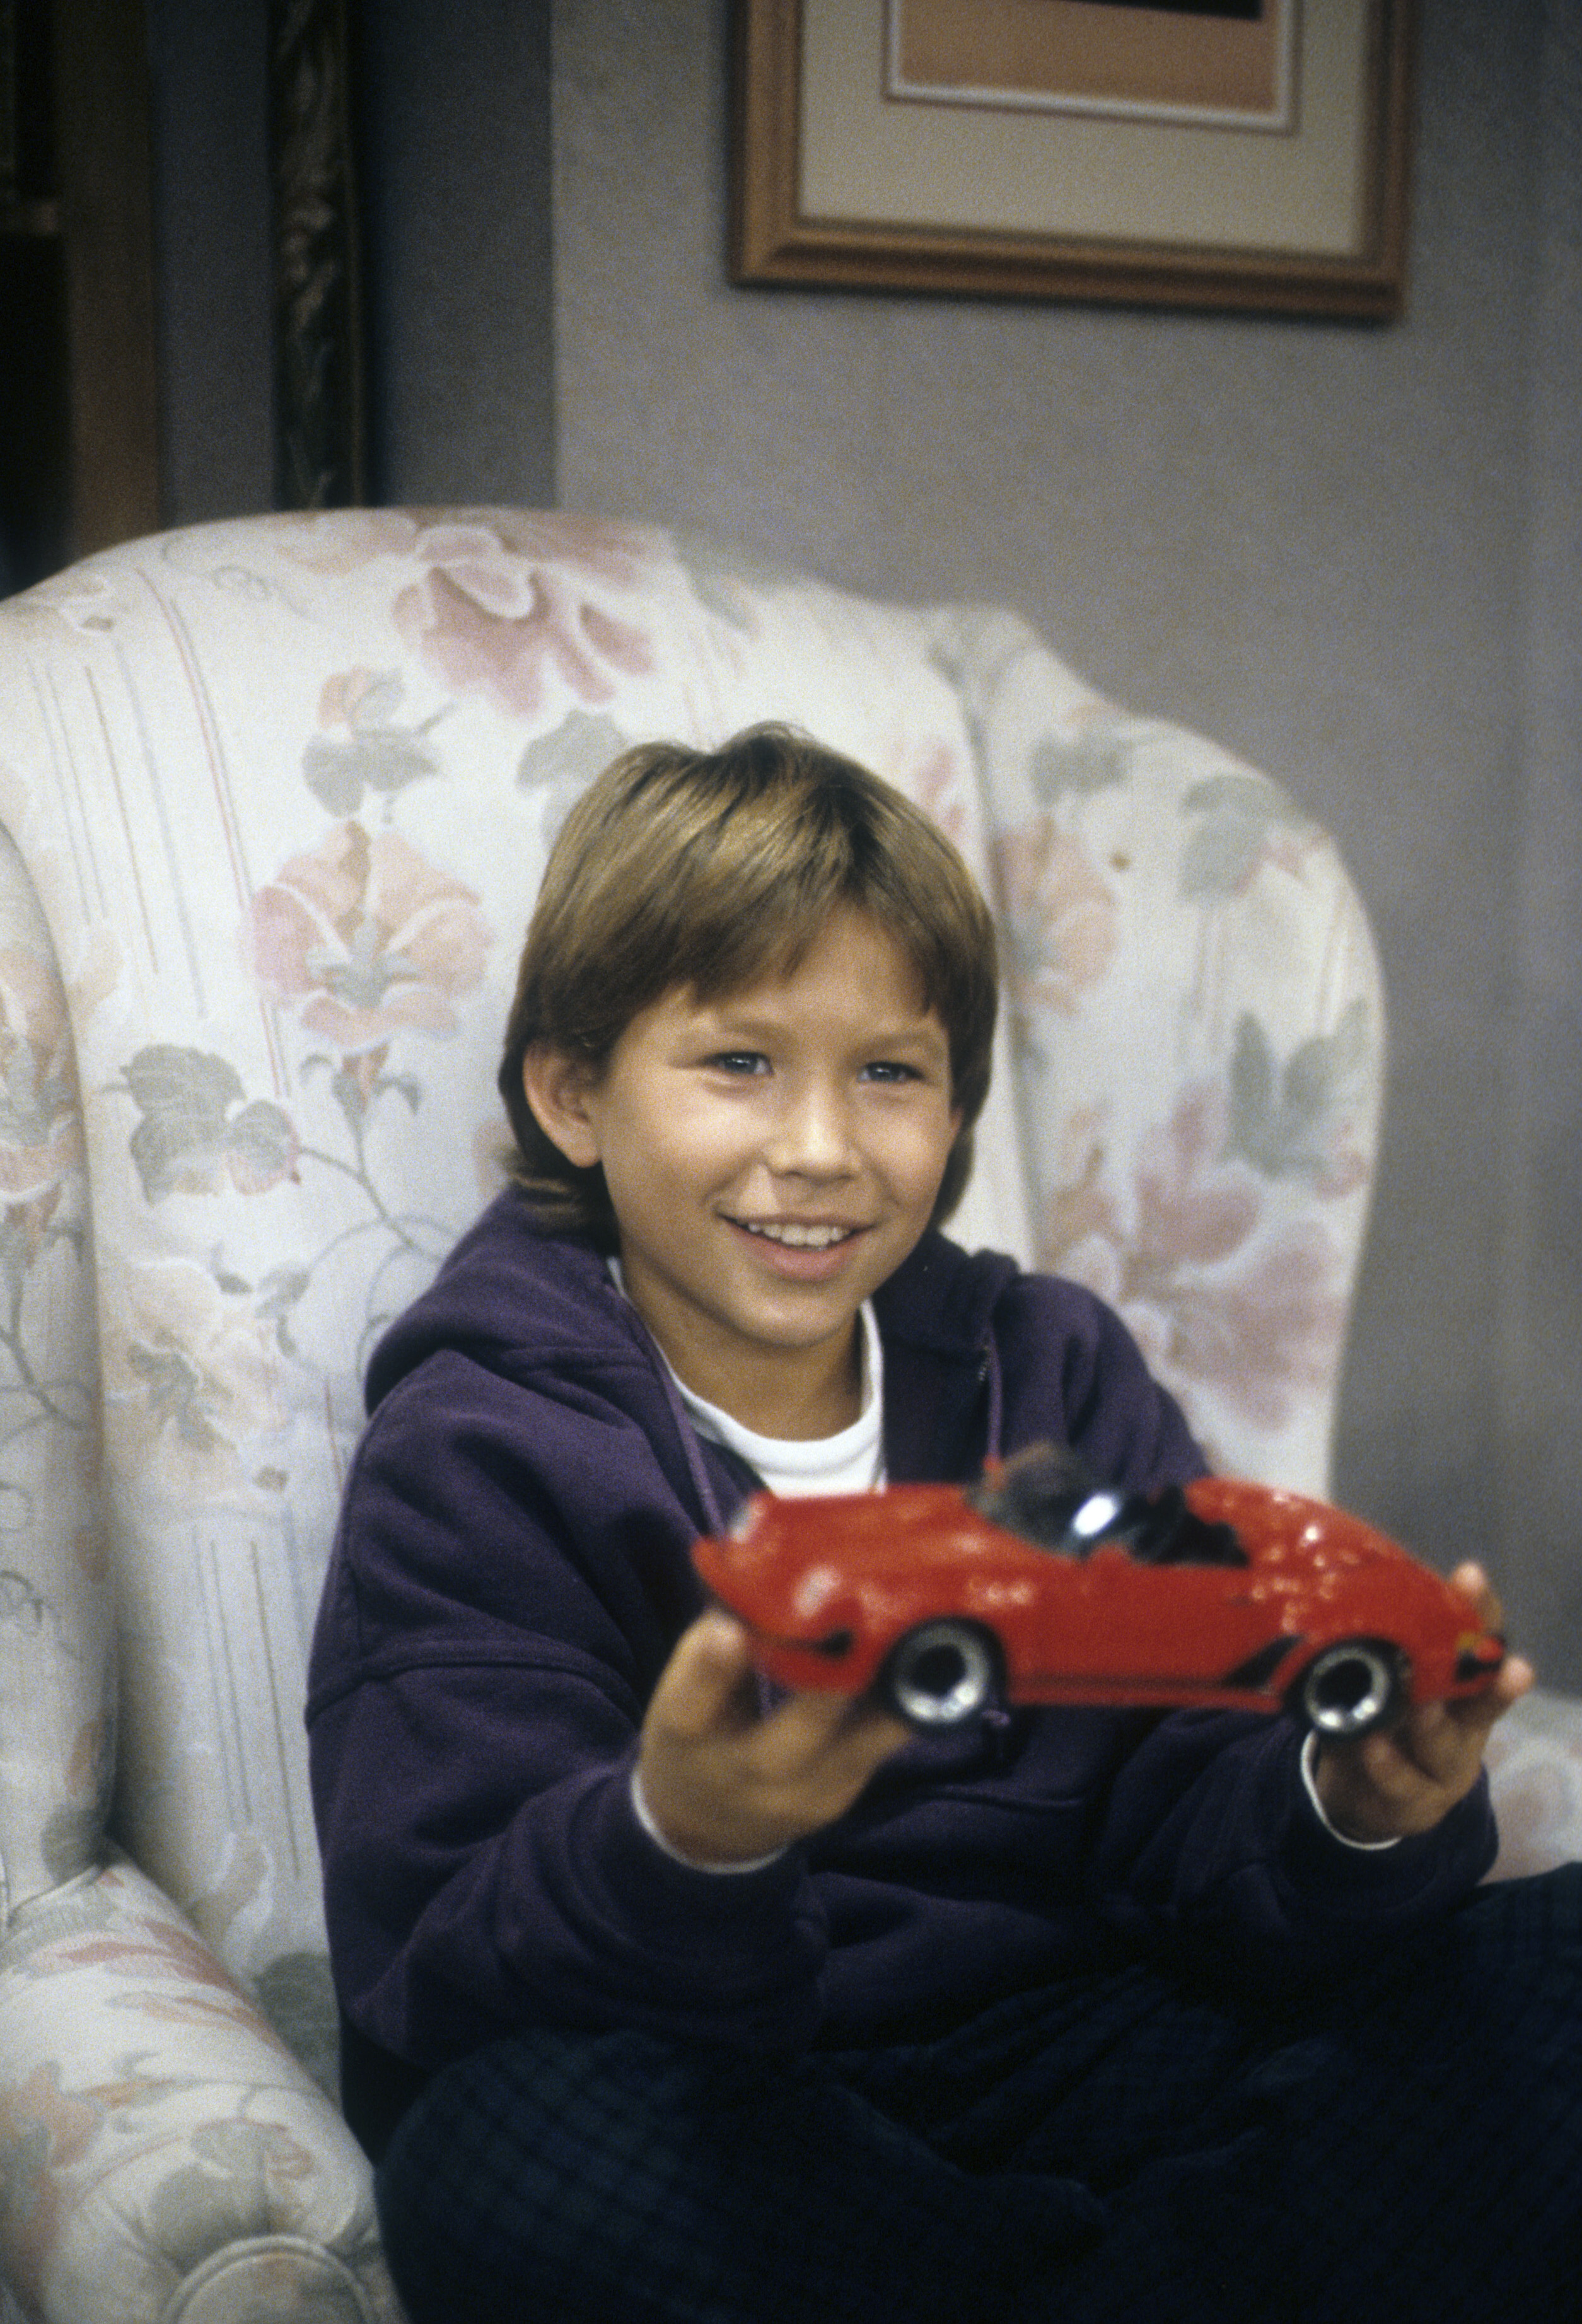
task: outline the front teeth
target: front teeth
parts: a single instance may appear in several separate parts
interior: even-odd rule
[[[790,1247],[814,1250],[825,1250],[847,1238],[856,1230],[834,1225],[763,1224],[744,1222],[749,1232]]]

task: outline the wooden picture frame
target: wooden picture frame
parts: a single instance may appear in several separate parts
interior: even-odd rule
[[[1146,30],[1165,54],[1202,19],[1192,13],[1086,0],[734,0],[729,273],[737,283],[1118,302],[1389,319],[1402,312],[1405,279],[1415,20],[1413,0],[1263,0],[1263,15],[1290,14],[1281,97],[1263,118],[1209,103],[1136,97],[1143,83],[1027,89],[994,44],[995,28],[1067,21],[1104,45]],[[906,65],[907,6],[988,60],[973,86],[930,86]]]
[[[270,152],[273,197],[274,507],[283,510],[365,505],[368,496],[368,447],[359,210],[354,129],[356,60],[349,0],[270,0]]]

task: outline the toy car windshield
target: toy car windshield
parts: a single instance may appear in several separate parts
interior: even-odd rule
[[[1179,1486],[1147,1495],[1095,1489],[1074,1455],[1063,1448],[1042,1446],[994,1469],[964,1497],[982,1516],[1033,1545],[1064,1556],[1086,1557],[1100,1545],[1117,1545],[1141,1564],[1245,1565],[1249,1560],[1230,1526],[1207,1522],[1191,1509]]]

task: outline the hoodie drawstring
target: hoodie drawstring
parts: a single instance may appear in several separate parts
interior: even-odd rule
[[[1003,1373],[998,1351],[991,1334],[986,1338],[980,1363],[980,1379],[985,1381],[988,1388],[988,1411],[985,1438],[985,1461],[1002,1458],[1004,1410]]]

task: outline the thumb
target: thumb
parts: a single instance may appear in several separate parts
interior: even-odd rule
[[[757,1692],[751,1667],[748,1636],[743,1625],[721,1609],[712,1608],[696,1619],[678,1642],[651,1702],[649,1716],[678,1736],[697,1739],[726,1729],[738,1729],[753,1722],[757,1713]]]

